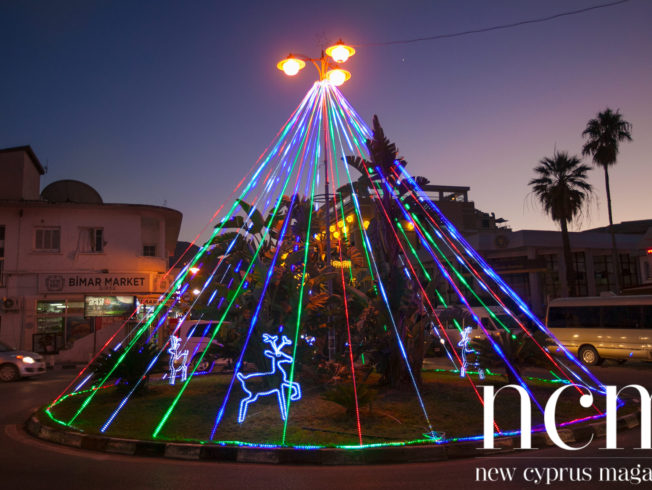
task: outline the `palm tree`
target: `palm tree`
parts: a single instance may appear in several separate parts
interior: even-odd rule
[[[561,228],[564,260],[566,272],[566,280],[569,293],[572,296],[576,294],[576,287],[575,276],[572,265],[571,252],[568,230],[568,224],[581,213],[586,200],[590,198],[592,191],[592,187],[587,181],[587,173],[591,168],[582,163],[577,156],[569,156],[567,152],[555,152],[552,158],[544,157],[534,169],[537,177],[532,179],[529,184],[547,214],[555,221],[559,222]]]
[[[616,274],[616,288],[619,292],[621,287],[620,272],[613,223],[608,168],[615,164],[619,149],[619,143],[623,141],[632,141],[631,133],[632,125],[623,119],[619,111],[614,112],[608,108],[602,112],[598,113],[596,118],[591,119],[581,136],[588,138],[582,149],[582,155],[592,155],[594,165],[604,168],[609,222],[609,228],[611,235],[613,257]]]

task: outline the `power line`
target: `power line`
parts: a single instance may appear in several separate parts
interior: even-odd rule
[[[364,46],[380,46],[398,44],[407,44],[425,41],[437,40],[446,38],[450,38],[499,30],[530,24],[546,22],[563,17],[579,14],[594,10],[612,7],[629,2],[630,0],[620,0],[576,10],[568,11],[545,17],[526,20],[505,24],[453,33],[443,34],[404,40],[398,40],[385,42],[371,43],[364,43],[355,45],[355,47]]]

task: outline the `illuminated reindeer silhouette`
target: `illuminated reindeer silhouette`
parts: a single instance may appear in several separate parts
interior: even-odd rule
[[[239,409],[238,422],[242,423],[246,418],[248,406],[262,396],[276,394],[282,420],[286,420],[287,416],[287,404],[286,393],[289,393],[290,401],[298,401],[301,397],[301,391],[299,383],[288,381],[288,376],[284,367],[280,365],[293,362],[292,357],[281,351],[284,347],[293,343],[286,336],[282,336],[281,341],[278,343],[278,337],[265,333],[263,336],[263,341],[271,346],[273,350],[266,350],[262,353],[270,359],[272,364],[270,372],[246,374],[238,373],[236,377],[240,380],[243,390],[249,395],[241,400]],[[261,380],[265,377],[270,377],[274,378],[278,377],[279,371],[282,377],[278,386],[267,391],[253,392],[248,389],[246,385],[248,380]]]
[[[178,373],[181,372],[181,380],[182,382],[186,381],[187,375],[187,359],[189,352],[187,349],[181,352],[178,352],[181,342],[181,338],[174,335],[170,336],[170,347],[167,352],[170,354],[169,363],[170,372],[169,373],[169,384],[174,385]],[[176,367],[176,363],[181,359],[181,363],[180,367]]]
[[[461,352],[462,364],[460,368],[460,376],[464,377],[467,373],[469,362],[467,355],[476,354],[476,359],[472,366],[477,368],[479,377],[482,381],[485,377],[484,369],[480,368],[477,358],[478,352],[472,348],[470,344],[471,340],[470,335],[472,331],[472,327],[466,326],[462,332],[462,336],[457,345],[462,347]]]

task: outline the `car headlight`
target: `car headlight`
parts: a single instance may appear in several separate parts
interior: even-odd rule
[[[32,357],[28,356],[17,355],[16,357],[26,364],[31,364],[35,363],[35,361]]]

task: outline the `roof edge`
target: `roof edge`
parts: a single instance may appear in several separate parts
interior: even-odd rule
[[[26,153],[30,158],[37,169],[41,175],[45,175],[45,170],[38,158],[33,150],[30,145],[22,145],[24,146],[19,146],[1,149],[0,148],[0,153],[6,153],[22,151]]]

